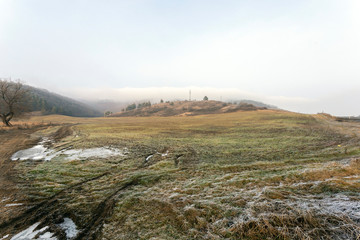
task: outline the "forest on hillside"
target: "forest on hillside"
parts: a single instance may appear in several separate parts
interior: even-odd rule
[[[41,113],[45,115],[48,114],[58,114],[70,116],[81,117],[93,117],[102,116],[102,113],[96,110],[91,107],[84,104],[73,99],[62,96],[45,90],[27,86],[29,93],[29,101],[30,99],[29,105],[31,111],[41,111]]]

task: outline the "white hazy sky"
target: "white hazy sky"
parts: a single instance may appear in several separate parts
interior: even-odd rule
[[[210,99],[236,99],[251,98],[294,111],[313,113],[324,111],[337,115],[360,115],[360,25],[360,0],[197,0],[106,0],[0,0],[0,77],[19,78],[28,84],[48,89],[75,98],[124,100],[170,98],[187,98],[188,88],[192,89],[195,99],[207,94]]]

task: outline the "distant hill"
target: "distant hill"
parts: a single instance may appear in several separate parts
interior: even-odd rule
[[[103,113],[107,111],[116,112],[120,112],[122,109],[127,108],[125,107],[133,102],[126,102],[111,100],[80,100],[80,101],[93,108]]]
[[[127,107],[129,110],[117,113],[111,115],[111,117],[143,116],[189,116],[209,114],[226,113],[240,111],[252,111],[266,109],[265,107],[257,107],[251,104],[246,103],[234,104],[217,101],[208,100],[210,101],[178,101],[168,102],[156,104],[149,106],[149,104],[144,104],[136,107],[136,103]]]
[[[244,100],[234,100],[230,101],[231,103],[238,104],[244,103],[251,104],[257,107],[264,107],[268,109],[279,109],[279,108],[273,105],[266,104],[258,101],[250,100],[242,99]]]
[[[25,86],[29,91],[30,102],[29,104],[30,110],[35,112],[36,111],[40,112],[43,114],[58,114],[77,117],[95,117],[102,116],[102,113],[95,109],[85,104],[70,98],[62,96],[58,94],[50,92],[47,90],[37,88],[25,85]]]

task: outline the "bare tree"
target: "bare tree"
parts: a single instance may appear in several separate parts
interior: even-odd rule
[[[25,89],[23,84],[19,81],[13,81],[4,79],[0,79],[0,116],[3,122],[3,124],[9,127],[13,125],[10,122],[13,117],[17,115],[21,115],[23,113],[27,110],[27,101],[28,91]]]

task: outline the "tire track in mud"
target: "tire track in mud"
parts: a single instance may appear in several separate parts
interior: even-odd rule
[[[116,202],[116,198],[118,194],[122,191],[127,189],[132,186],[138,185],[140,180],[136,178],[126,183],[115,191],[99,204],[97,208],[93,214],[92,219],[87,225],[78,235],[75,239],[76,240],[94,240],[98,238],[101,233],[101,232],[105,219],[111,215],[115,206]]]
[[[151,180],[151,184],[156,184],[160,179],[164,177],[163,173],[155,175],[141,175],[130,177],[129,181],[126,181],[119,187],[109,195],[100,203],[98,205],[96,209],[92,214],[91,219],[87,225],[82,229],[74,240],[94,240],[99,239],[102,233],[103,224],[108,217],[112,214],[120,193],[123,191],[135,186],[143,184],[143,180]]]
[[[110,172],[106,172],[102,174],[92,178],[81,181],[66,188],[62,190],[50,197],[43,201],[28,209],[23,213],[16,217],[11,219],[10,220],[0,224],[0,230],[2,231],[6,229],[7,227],[12,226],[16,228],[23,226],[27,226],[32,224],[38,221],[51,215],[58,210],[60,203],[58,199],[63,195],[67,193],[68,191],[87,183],[101,178],[110,174]]]
[[[29,226],[30,226],[37,222],[41,222],[40,227],[49,226],[49,230],[57,236],[59,240],[66,239],[64,230],[60,229],[57,224],[61,222],[64,216],[71,214],[65,205],[69,200],[67,196],[71,191],[83,185],[115,173],[112,171],[107,171],[97,176],[81,181],[63,189],[51,196],[35,204],[19,215],[12,218],[0,224],[0,232],[5,232],[14,234]],[[150,177],[142,175],[143,176],[132,177],[129,179],[124,179],[123,183],[113,191],[101,202],[96,206],[95,210],[89,213],[90,221],[85,226],[81,228],[78,235],[75,239],[98,239],[101,235],[104,221],[112,214],[118,198],[121,192],[133,186],[140,184],[143,177]],[[73,131],[72,126],[74,125],[67,125],[59,128],[55,133],[51,134],[51,137],[57,142],[66,137],[71,135]],[[154,179],[156,181],[162,177]]]
[[[38,227],[50,226],[50,230],[56,234],[59,238],[57,239],[66,239],[64,231],[59,228],[56,224],[59,219],[66,215],[66,209],[62,210],[62,205],[67,202],[59,199],[69,191],[82,185],[101,178],[112,173],[110,172],[106,172],[93,178],[82,181],[62,190],[33,207],[27,210],[22,214],[4,223],[0,224],[0,232],[8,231],[6,232],[16,232],[25,226],[29,226],[37,222],[42,222]],[[97,240],[101,235],[104,221],[112,214],[119,194],[123,191],[133,186],[141,184],[142,177],[149,177],[145,175],[146,176],[138,176],[125,182],[102,201],[98,205],[93,213],[91,213],[90,221],[79,232],[77,236],[74,240]],[[154,178],[155,182],[161,179],[161,175]]]
[[[19,190],[19,186],[24,184],[19,177],[21,173],[15,168],[16,162],[10,159],[13,154],[18,151],[24,149],[34,146],[38,142],[40,137],[36,135],[36,132],[45,130],[46,129],[59,126],[57,125],[37,125],[30,128],[26,128],[24,129],[20,127],[16,128],[10,128],[5,131],[0,131],[0,193],[0,199],[15,199],[20,201],[23,203],[27,203],[27,196],[23,191]],[[13,217],[18,215],[25,211],[24,206],[16,208],[0,210],[0,224],[8,221]],[[3,202],[1,209],[5,204]]]
[[[155,184],[166,175],[160,174],[155,175],[141,175],[130,177],[130,180],[124,182],[121,187],[117,188],[114,192],[109,195],[101,202],[93,213],[91,219],[92,219],[81,231],[78,235],[74,240],[95,240],[100,238],[102,232],[103,224],[107,217],[111,216],[114,208],[117,201],[118,195],[123,191],[135,186],[143,184],[142,181],[147,180],[153,180],[151,184]]]

